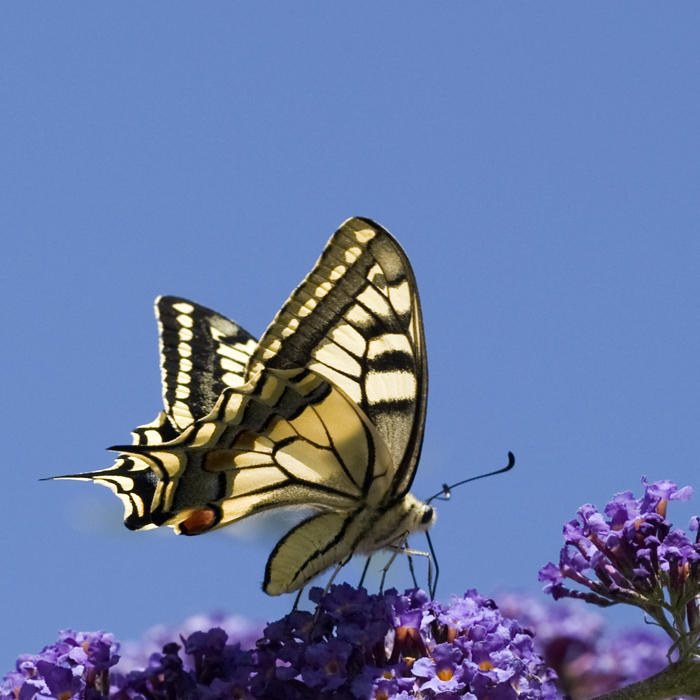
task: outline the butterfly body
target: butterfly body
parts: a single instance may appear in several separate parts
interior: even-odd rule
[[[262,590],[272,595],[295,591],[323,570],[357,555],[403,546],[408,535],[429,528],[435,517],[432,508],[409,494],[422,443],[427,395],[427,369],[419,301],[412,269],[399,244],[381,227],[366,219],[349,219],[332,237],[315,267],[287,301],[259,342],[229,319],[184,299],[163,296],[156,303],[160,327],[165,410],[154,422],[133,431],[134,445],[113,447],[122,454],[111,469],[69,477],[94,480],[110,487],[124,502],[126,527],[142,530],[167,524],[180,534],[198,535],[268,510],[297,507],[313,512],[278,541],[267,563]]]

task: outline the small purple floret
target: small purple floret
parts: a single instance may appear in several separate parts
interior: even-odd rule
[[[36,655],[23,655],[18,658],[15,671],[6,674],[0,687],[0,700],[41,700],[45,698],[54,698],[58,700],[68,700],[72,698],[94,698],[109,692],[109,669],[118,662],[119,657],[116,653],[118,646],[114,641],[113,635],[101,632],[91,633],[76,633],[70,630],[59,632],[59,640]]]

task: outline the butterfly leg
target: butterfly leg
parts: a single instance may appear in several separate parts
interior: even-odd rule
[[[292,612],[297,610],[302,594],[304,590],[304,587],[301,587],[295,599],[294,604],[292,610]]]
[[[411,555],[407,555],[408,559],[409,568],[412,578],[414,585],[414,587],[418,588],[418,584],[414,569],[413,560]]]
[[[432,584],[432,564],[431,566],[432,557],[430,553],[411,549],[407,546],[406,541],[409,533],[407,532],[402,535],[401,541],[397,544],[386,547],[393,551],[393,555],[382,571],[382,577],[380,585],[380,591],[382,593],[387,573],[399,553],[407,555],[409,559],[409,566],[415,586],[418,587],[411,556],[425,556],[428,560],[428,586],[432,598],[434,588]]]
[[[349,562],[353,555],[352,553],[348,556],[337,565],[326,586],[322,594],[321,599],[325,597],[329,591],[337,575],[344,566]],[[321,608],[320,602],[317,606],[313,622],[310,629],[310,636],[313,631],[320,616]]]
[[[385,581],[388,571],[396,558],[399,552],[404,551],[404,547],[409,533],[405,532],[400,536],[398,544],[386,547],[394,552],[388,562],[382,570],[382,576],[380,584],[380,593],[383,593]]]
[[[367,559],[366,564],[365,564],[361,578],[359,582],[358,587],[362,587],[364,583],[365,578],[367,574],[372,557],[372,555],[371,555],[367,557]]]
[[[432,543],[431,538],[426,530],[426,536],[429,546],[430,553],[428,571],[428,584],[431,600],[434,600],[436,592],[439,573],[439,565]],[[431,561],[434,561],[435,571],[434,579],[431,583],[431,576],[432,572]]]

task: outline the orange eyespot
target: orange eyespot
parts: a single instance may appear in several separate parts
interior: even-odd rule
[[[193,513],[180,523],[179,528],[181,534],[188,535],[199,535],[208,530],[214,525],[216,517],[213,509],[209,508],[193,512]]]

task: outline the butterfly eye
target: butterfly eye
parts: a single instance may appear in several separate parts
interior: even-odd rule
[[[434,512],[432,507],[428,506],[425,510],[422,517],[421,522],[422,525],[425,525],[431,522],[433,518]]]

